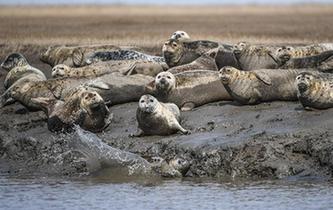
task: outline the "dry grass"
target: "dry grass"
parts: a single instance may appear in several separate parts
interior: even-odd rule
[[[231,42],[242,40],[257,42],[306,42],[333,41],[333,6],[319,6],[309,5],[307,6],[279,7],[257,7],[253,6],[235,7],[230,6],[226,7],[148,7],[102,6],[86,7],[0,7],[0,39],[2,43],[39,44],[45,45],[52,44],[103,43],[126,44],[153,47],[158,46],[169,37],[173,31],[181,29],[186,31],[195,39],[210,39]]]
[[[32,65],[45,69],[50,68],[38,61],[38,55],[47,45],[64,44],[91,44],[106,43],[120,45],[135,45],[143,48],[148,52],[158,54],[161,50],[162,43],[176,30],[185,30],[195,39],[204,39],[215,40],[232,43],[243,40],[258,43],[271,43],[275,42],[287,43],[333,42],[333,6],[305,5],[307,6],[277,7],[270,7],[248,6],[189,7],[181,6],[177,7],[127,6],[79,6],[39,7],[0,7],[0,44],[1,48],[0,61],[10,52],[17,51],[27,56]]]

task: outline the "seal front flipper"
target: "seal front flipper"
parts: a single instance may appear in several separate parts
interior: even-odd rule
[[[188,111],[192,110],[195,106],[196,105],[192,102],[187,102],[184,104],[183,105],[181,108],[181,111]]]
[[[268,85],[271,85],[272,83],[271,79],[270,78],[266,73],[262,72],[256,72],[254,73],[256,77],[256,78]]]
[[[145,134],[142,130],[138,128],[136,132],[135,133],[131,133],[129,136],[130,138],[131,136],[131,138],[144,136]]]
[[[100,80],[95,80],[87,82],[84,86],[87,87],[98,89],[105,90],[109,90],[110,88],[108,84]]]
[[[179,123],[179,122],[175,120],[175,122],[173,122],[173,127],[183,134],[186,135],[190,135],[191,133],[191,131],[189,130],[184,129]]]

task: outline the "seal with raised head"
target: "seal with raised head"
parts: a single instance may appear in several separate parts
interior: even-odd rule
[[[215,60],[218,50],[218,48],[217,48],[210,50],[202,55],[191,63],[178,66],[168,69],[168,72],[170,72],[174,74],[187,71],[196,70],[209,70],[216,71],[218,70],[217,67]]]
[[[148,92],[155,96],[159,101],[166,102],[174,103],[183,111],[187,111],[191,110],[195,107],[203,105],[209,103],[224,100],[233,100],[229,94],[221,83],[219,78],[219,74],[217,71],[201,70],[194,70],[192,71],[188,71],[176,74],[173,74],[169,72],[162,72],[157,75],[154,80],[146,86]]]
[[[19,53],[11,53],[11,54],[7,56],[3,63],[2,62],[1,67],[10,72],[8,72],[4,81],[4,86],[6,90],[18,80],[26,75],[31,73],[36,74],[37,74],[46,81],[46,78],[43,72],[36,68],[31,66],[23,55]]]
[[[73,78],[92,78],[101,76],[107,74],[118,72],[124,75],[141,74],[155,76],[160,72],[164,71],[168,68],[166,64],[159,63],[151,61],[124,60],[118,61],[108,61],[94,64],[87,66],[75,68],[70,67],[64,64],[59,64],[52,68],[52,78],[66,78],[68,77]]]
[[[165,42],[162,49],[163,57],[164,57],[167,64],[170,68],[176,66],[182,65],[190,63],[199,57],[203,54],[212,49],[220,47],[220,44],[217,42],[203,40],[195,41],[188,41],[184,42],[174,39],[169,39],[169,40]]]
[[[187,41],[191,40],[190,36],[184,31],[176,31],[171,35],[170,39],[173,39],[183,41]]]
[[[94,53],[98,51],[107,51],[125,49],[132,49],[139,50],[136,48],[123,46],[107,45],[87,45],[85,46],[50,46],[45,52],[41,53],[40,58],[40,60],[48,64],[53,67],[54,66],[58,64],[65,64],[71,67],[78,67],[87,65],[85,61],[90,56]]]
[[[301,103],[305,108],[323,109],[333,108],[333,76],[329,74],[315,74],[311,72],[301,72],[296,78],[295,83],[297,87],[297,94],[298,98]]]
[[[85,61],[85,63],[89,65],[95,63],[107,61],[116,60],[137,60],[148,61],[161,62],[165,62],[165,61],[163,57],[150,55],[133,50],[125,50],[119,49],[121,50],[107,51],[101,51],[93,53],[92,55],[87,57]]]
[[[333,65],[331,63],[333,59],[333,50],[329,51],[326,51],[316,55],[304,57],[290,58],[283,62],[280,62],[281,66],[279,66],[279,68],[283,69],[287,69],[312,68],[317,69],[321,71],[329,71],[333,69]]]
[[[86,87],[81,86],[74,90],[65,97],[65,101],[55,99],[45,98],[32,98],[33,103],[37,103],[41,106],[48,117],[48,129],[53,132],[67,132],[71,131],[74,125],[78,125],[84,129],[93,132],[100,132],[110,125],[112,116],[102,97],[95,91],[91,91]]]
[[[294,84],[296,76],[303,70],[299,69],[291,70],[293,69],[279,70],[269,69],[246,71],[242,71],[237,69],[233,67],[223,67],[219,72],[221,81],[225,88],[229,93],[233,99],[242,104],[257,104],[261,102],[265,102],[278,100],[287,101],[293,101],[297,100],[297,90]]]
[[[173,134],[177,132],[181,132],[183,134],[190,134],[190,131],[183,128],[179,123],[180,119],[180,113],[179,109],[175,104],[171,103],[163,103],[159,102],[156,98],[150,95],[144,95],[140,98],[136,116],[138,123],[138,127],[139,129],[137,133],[131,136],[155,135],[169,135]]]

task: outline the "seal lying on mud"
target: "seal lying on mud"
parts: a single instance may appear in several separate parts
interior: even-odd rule
[[[164,58],[162,57],[149,55],[147,54],[132,50],[116,50],[114,51],[102,51],[96,52],[94,53],[85,60],[86,64],[90,65],[91,64],[105,61],[116,60],[139,60],[148,61],[161,62],[165,62]]]
[[[107,103],[117,104],[137,101],[145,91],[145,84],[146,84],[153,79],[153,77],[142,75],[133,75],[127,76],[117,73],[113,73],[104,75],[93,80],[89,78],[59,78],[42,81],[25,81],[13,86],[10,90],[6,91],[1,97],[2,101],[10,96],[31,110],[42,109],[30,100],[33,98],[43,97],[46,98],[63,99],[72,89],[82,85],[98,92]]]
[[[225,67],[220,70],[220,77],[225,89],[229,92],[233,99],[242,104],[257,104],[261,102],[271,101],[278,100],[289,101],[293,101],[297,100],[297,90],[295,86],[295,77],[303,70],[276,70],[268,69],[248,71],[242,71],[232,67]]]
[[[196,70],[209,70],[216,71],[218,70],[217,67],[215,60],[218,50],[218,48],[214,49],[213,49],[205,53],[191,63],[178,66],[168,69],[168,72],[170,72],[174,74],[187,71]]]
[[[281,60],[279,68],[284,69],[291,69],[310,68],[315,68],[322,71],[329,71],[333,69],[333,65],[329,62],[333,61],[333,51],[326,51],[316,55],[311,56],[296,58],[291,58],[287,60]]]
[[[295,83],[297,87],[298,92],[297,93],[298,98],[302,105],[306,108],[322,109],[333,108],[333,76],[329,74],[315,74],[311,72],[302,72],[296,77],[296,81]]]
[[[189,35],[184,31],[178,31],[174,32],[171,36],[170,39],[173,39],[183,41],[189,41],[191,39]]]
[[[175,104],[171,103],[163,103],[159,102],[156,98],[150,95],[143,95],[139,101],[139,105],[137,111],[136,116],[138,123],[138,128],[140,129],[137,133],[131,136],[155,135],[168,135],[173,134],[177,132],[181,132],[183,134],[190,134],[190,131],[186,130],[179,124],[180,118],[180,113],[179,109]]]
[[[158,74],[153,82],[149,83],[146,87],[148,92],[155,96],[159,101],[166,102],[174,103],[183,111],[189,111],[195,107],[203,105],[212,102],[223,100],[231,100],[232,98],[221,83],[219,77],[219,73],[215,71],[203,70],[196,70],[192,71],[188,71],[180,73],[174,75],[169,72],[162,72]]]
[[[70,67],[64,64],[58,64],[52,68],[52,78],[66,78],[68,77],[73,78],[93,78],[107,74],[117,72],[124,74],[122,75],[142,74],[146,75],[155,76],[159,73],[167,69],[167,64],[163,65],[159,63],[150,61],[123,60],[124,61],[111,61],[93,64],[88,66],[81,67],[75,68]]]
[[[11,53],[11,54],[7,56],[3,63],[2,62],[1,67],[8,71],[9,71],[4,81],[4,85],[5,89],[7,89],[11,86],[18,80],[26,75],[31,73],[36,74],[38,74],[40,78],[46,80],[46,78],[43,72],[36,68],[31,66],[23,55],[19,53]]]
[[[122,47],[111,45],[90,45],[88,46],[50,46],[45,52],[41,53],[40,58],[40,60],[52,66],[52,67],[58,64],[65,64],[71,67],[78,67],[86,65],[86,59],[95,52],[100,51],[107,51],[125,49],[134,49],[130,47]]]
[[[212,49],[220,47],[220,44],[216,42],[210,41],[201,40],[199,41],[190,41],[182,42],[178,40],[174,39],[169,39],[169,40],[165,42],[162,49],[163,55],[167,64],[170,68],[176,66],[182,65],[190,63],[199,57],[206,52]]]
[[[45,109],[44,110],[48,117],[48,129],[53,132],[67,132],[71,131],[74,125],[78,125],[82,128],[89,131],[94,132],[100,132],[110,125],[112,116],[102,97],[95,91],[91,91],[86,87],[81,86],[66,96],[65,101],[61,101],[56,99],[42,98],[33,98],[31,101],[38,104]]]

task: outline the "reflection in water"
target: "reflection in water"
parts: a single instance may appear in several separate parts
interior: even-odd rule
[[[265,209],[327,209],[333,206],[332,194],[333,192],[333,187],[332,183],[325,181],[270,181],[234,182],[230,181],[218,182],[210,180],[182,179],[158,180],[137,179],[135,180],[123,180],[119,177],[111,180],[105,174],[92,177],[87,177],[71,179],[35,178],[0,177],[0,209],[146,209]]]

